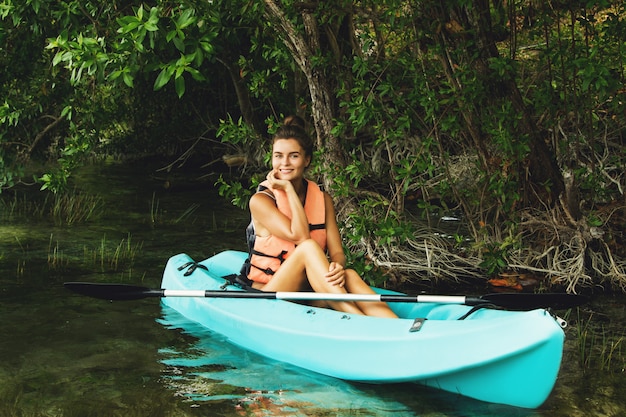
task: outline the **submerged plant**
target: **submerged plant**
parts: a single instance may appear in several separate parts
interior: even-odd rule
[[[53,234],[51,234],[49,241],[48,255],[47,259],[49,268],[53,270],[59,270],[63,269],[67,266],[69,262],[65,257],[63,252],[59,249],[59,245],[58,240],[53,246]]]
[[[156,193],[153,192],[151,201],[150,206],[150,222],[153,226],[160,221],[160,219],[162,212],[159,208],[159,199],[156,198]]]
[[[603,324],[598,326],[594,322],[592,313],[586,318],[581,317],[580,309],[578,315],[576,322],[576,337],[578,349],[580,365],[584,370],[595,369],[608,372],[625,372],[626,362],[626,356],[623,350],[624,342],[626,335],[617,333]]]
[[[115,272],[132,270],[136,258],[144,243],[134,243],[129,232],[127,238],[123,238],[118,244],[114,245],[108,241],[106,235],[103,236],[98,246],[92,249],[86,245],[83,246],[82,260],[77,256],[71,257],[61,250],[58,240],[53,245],[53,235],[50,236],[50,240],[48,252],[48,265],[51,270],[63,270],[72,266],[83,267],[89,269],[96,267],[100,268],[101,272]]]
[[[94,266],[99,265],[103,272],[108,270],[117,271],[121,269],[132,269],[136,256],[143,244],[142,243],[134,244],[133,245],[130,232],[126,239],[122,239],[118,245],[113,248],[107,243],[106,235],[103,236],[97,249],[91,250],[85,247],[84,249],[85,261],[87,263],[91,262]]]
[[[7,220],[13,220],[21,217],[42,219],[50,216],[56,225],[70,225],[84,222],[95,219],[102,213],[103,201],[100,196],[79,192],[74,190],[58,194],[47,193],[43,198],[32,199],[26,195],[18,196],[17,193],[12,196],[4,197],[0,198],[0,218]]]
[[[76,190],[61,194],[54,194],[54,199],[50,211],[55,223],[71,225],[72,224],[87,221],[96,217],[101,213],[103,202],[101,197],[78,192]]]

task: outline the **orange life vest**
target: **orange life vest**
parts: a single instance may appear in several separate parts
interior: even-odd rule
[[[296,247],[294,243],[272,235],[266,236],[256,236],[253,229],[248,231],[248,242],[250,246],[249,266],[248,278],[253,281],[267,283],[280,266],[289,256]],[[305,213],[309,222],[310,235],[320,246],[325,251],[326,249],[325,210],[325,201],[324,194],[318,185],[310,181],[306,181],[307,187],[304,208]],[[291,220],[292,216],[286,193],[282,190],[271,189],[276,201],[277,208]],[[259,185],[259,192],[269,188],[269,183],[265,181]]]

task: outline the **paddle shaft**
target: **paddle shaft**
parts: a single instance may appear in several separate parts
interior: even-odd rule
[[[421,303],[460,304],[473,306],[489,304],[500,307],[517,310],[526,310],[551,307],[558,309],[567,309],[583,304],[587,301],[586,297],[570,294],[495,293],[478,296],[452,295],[438,295],[372,294],[361,294],[296,292],[233,291],[180,289],[152,289],[146,287],[122,284],[91,283],[79,282],[69,282],[64,284],[66,288],[81,294],[97,298],[111,300],[133,300],[145,298],[174,297],[229,298],[246,299],[260,299],[300,301],[320,300],[331,301],[364,302],[398,302]]]
[[[419,295],[415,296],[387,294],[344,294],[328,293],[306,292],[254,292],[232,291],[188,290],[176,290],[162,289],[160,290],[152,290],[149,296],[156,297],[194,297],[217,298],[244,298],[267,299],[285,300],[294,301],[317,301],[321,300],[328,301],[373,302],[409,302],[455,304],[460,304],[473,305],[486,302],[477,298],[461,296]]]

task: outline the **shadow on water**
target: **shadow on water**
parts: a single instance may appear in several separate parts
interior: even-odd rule
[[[29,189],[16,196],[1,194],[4,203],[0,209],[0,417],[63,416],[179,416],[468,416],[626,416],[624,373],[595,370],[580,371],[580,337],[575,327],[566,328],[567,340],[563,367],[553,394],[539,410],[526,410],[475,401],[413,384],[375,385],[348,383],[266,359],[241,349],[165,307],[155,299],[113,303],[69,294],[62,286],[63,281],[123,282],[158,287],[167,258],[181,251],[201,260],[225,249],[244,249],[243,231],[249,216],[220,199],[211,183],[181,179],[168,189],[144,167],[105,164],[86,168],[76,182],[77,190],[101,197],[101,210],[97,218],[68,225],[34,209],[20,215],[12,201],[27,200],[41,205],[42,195]],[[623,296],[608,303],[603,299],[589,309],[603,311],[603,325],[623,328],[624,302]]]

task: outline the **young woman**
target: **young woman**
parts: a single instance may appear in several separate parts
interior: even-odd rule
[[[311,161],[313,149],[312,139],[305,133],[302,119],[292,116],[285,119],[285,124],[278,130],[273,139],[272,168],[256,194],[252,196],[249,204],[254,232],[248,277],[254,282],[252,287],[266,291],[301,291],[312,290],[327,293],[361,293],[370,294],[374,292],[353,269],[345,269],[346,258],[344,253],[331,197],[312,182],[305,179],[304,174]],[[343,312],[383,317],[397,317],[384,302],[329,302],[325,305]]]

